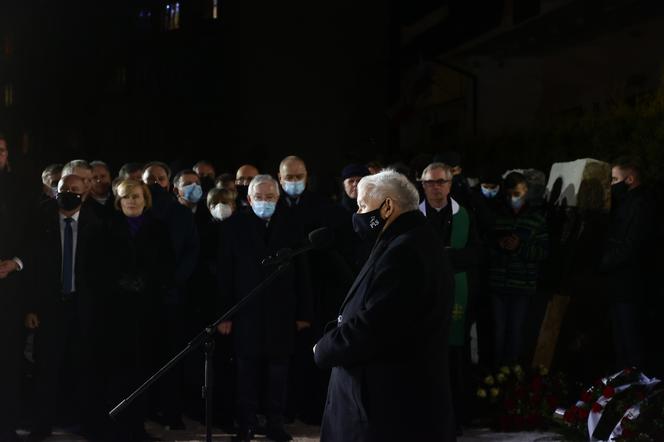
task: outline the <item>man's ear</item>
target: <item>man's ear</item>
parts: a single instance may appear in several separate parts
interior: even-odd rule
[[[394,205],[393,201],[389,196],[385,201],[383,208],[385,210],[385,214],[386,218],[390,218],[389,217],[394,211]]]
[[[631,186],[634,182],[634,176],[632,175],[628,175],[624,180],[625,184],[628,184],[626,185]]]

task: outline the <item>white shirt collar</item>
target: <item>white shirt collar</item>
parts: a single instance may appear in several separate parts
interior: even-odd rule
[[[78,211],[69,217],[70,218],[71,218],[76,222],[78,222],[80,214],[80,208]],[[61,222],[68,218],[68,217],[63,214],[60,211],[59,214],[59,218]]]
[[[454,199],[450,197],[450,201],[452,205],[452,214],[455,215],[459,212],[460,208],[460,205]],[[420,204],[419,208],[422,213],[426,216],[427,205],[426,200],[426,199]]]

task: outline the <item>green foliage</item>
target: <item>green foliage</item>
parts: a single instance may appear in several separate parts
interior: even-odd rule
[[[463,143],[468,165],[481,164],[489,162],[508,168],[534,167],[547,172],[552,163],[591,157],[609,162],[621,155],[638,156],[646,166],[646,175],[655,181],[664,180],[664,115],[664,75],[661,85],[657,91],[652,94],[628,100],[616,101],[601,112],[564,117],[541,124],[536,128],[505,133],[498,136],[479,136],[468,139]]]

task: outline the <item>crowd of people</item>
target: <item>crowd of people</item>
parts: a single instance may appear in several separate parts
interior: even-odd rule
[[[128,441],[149,439],[143,423],[152,418],[172,429],[184,428],[183,415],[201,418],[202,358],[192,355],[113,421],[106,413],[187,344],[189,339],[242,299],[275,269],[261,261],[279,251],[306,246],[308,233],[325,226],[335,238],[328,246],[293,258],[289,268],[232,318],[218,325],[215,380],[220,423],[232,428],[237,440],[251,440],[257,431],[276,441],[292,440],[284,425],[294,418],[317,425],[322,421],[331,368],[347,363],[328,356],[333,344],[320,337],[343,321],[340,314],[348,291],[356,290],[377,252],[374,246],[383,231],[382,214],[400,209],[426,219],[441,243],[440,259],[427,273],[447,273],[452,282],[447,316],[440,318],[446,329],[451,395],[457,434],[470,417],[467,408],[469,365],[499,366],[521,362],[525,356],[524,324],[551,246],[547,214],[541,200],[531,197],[528,179],[518,171],[504,175],[488,166],[472,188],[463,172],[460,155],[450,151],[436,156],[420,171],[389,171],[411,181],[419,207],[394,203],[394,197],[369,210],[358,202],[358,184],[381,172],[380,164],[349,164],[340,171],[339,196],[335,201],[311,191],[306,161],[293,155],[282,159],[275,178],[246,163],[233,174],[218,174],[212,162],[204,161],[174,173],[165,162],[126,163],[115,176],[105,162],[76,160],[44,167],[40,201],[26,201],[12,172],[7,141],[0,135],[0,349],[2,356],[0,379],[0,441],[18,440],[15,431],[19,425],[29,425],[31,442],[48,438],[56,425],[72,427],[91,440]],[[641,169],[637,161],[617,160],[612,170],[612,214],[600,267],[611,283],[611,314],[617,366],[641,365],[644,357],[641,316],[644,282],[642,261],[654,223],[652,207],[641,185]],[[382,331],[386,340],[413,320],[406,317]],[[471,335],[476,335],[480,350],[471,352]],[[419,282],[394,280],[393,284],[415,287]],[[407,349],[394,349],[407,358]],[[26,370],[26,357],[34,362]]]

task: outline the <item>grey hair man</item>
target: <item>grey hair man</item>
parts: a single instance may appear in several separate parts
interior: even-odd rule
[[[387,442],[409,440],[455,440],[447,359],[447,347],[453,300],[451,272],[439,238],[418,209],[419,198],[417,190],[406,177],[392,170],[385,171],[362,178],[358,185],[358,212],[353,215],[354,226],[360,235],[376,243],[368,260],[342,303],[336,327],[324,335],[314,347],[314,359],[321,368],[332,369],[321,431],[321,442],[342,442],[354,440]],[[411,423],[423,418],[427,425],[418,426]],[[371,386],[359,389],[358,384]]]
[[[41,176],[43,187],[42,187],[44,196],[46,199],[55,198],[58,191],[57,186],[62,174],[62,164],[51,164],[46,167],[42,172]]]
[[[260,218],[268,222],[276,210],[277,203],[280,195],[278,182],[271,175],[257,175],[252,179],[248,189],[248,200],[254,213]]]
[[[442,163],[431,163],[423,170],[420,181],[424,189],[426,204],[428,204],[434,209],[439,211],[447,206],[452,186],[453,174],[451,166]]]
[[[375,241],[382,232],[390,226],[401,214],[418,209],[419,201],[419,195],[416,189],[407,177],[391,169],[387,169],[377,174],[365,176],[358,184],[358,212],[353,217],[354,228],[360,237],[370,240]]]
[[[77,175],[83,180],[84,184],[83,200],[85,201],[90,193],[92,188],[92,182],[93,170],[91,165],[85,160],[81,159],[77,159],[68,162],[63,166],[62,175],[63,178],[69,175]]]

